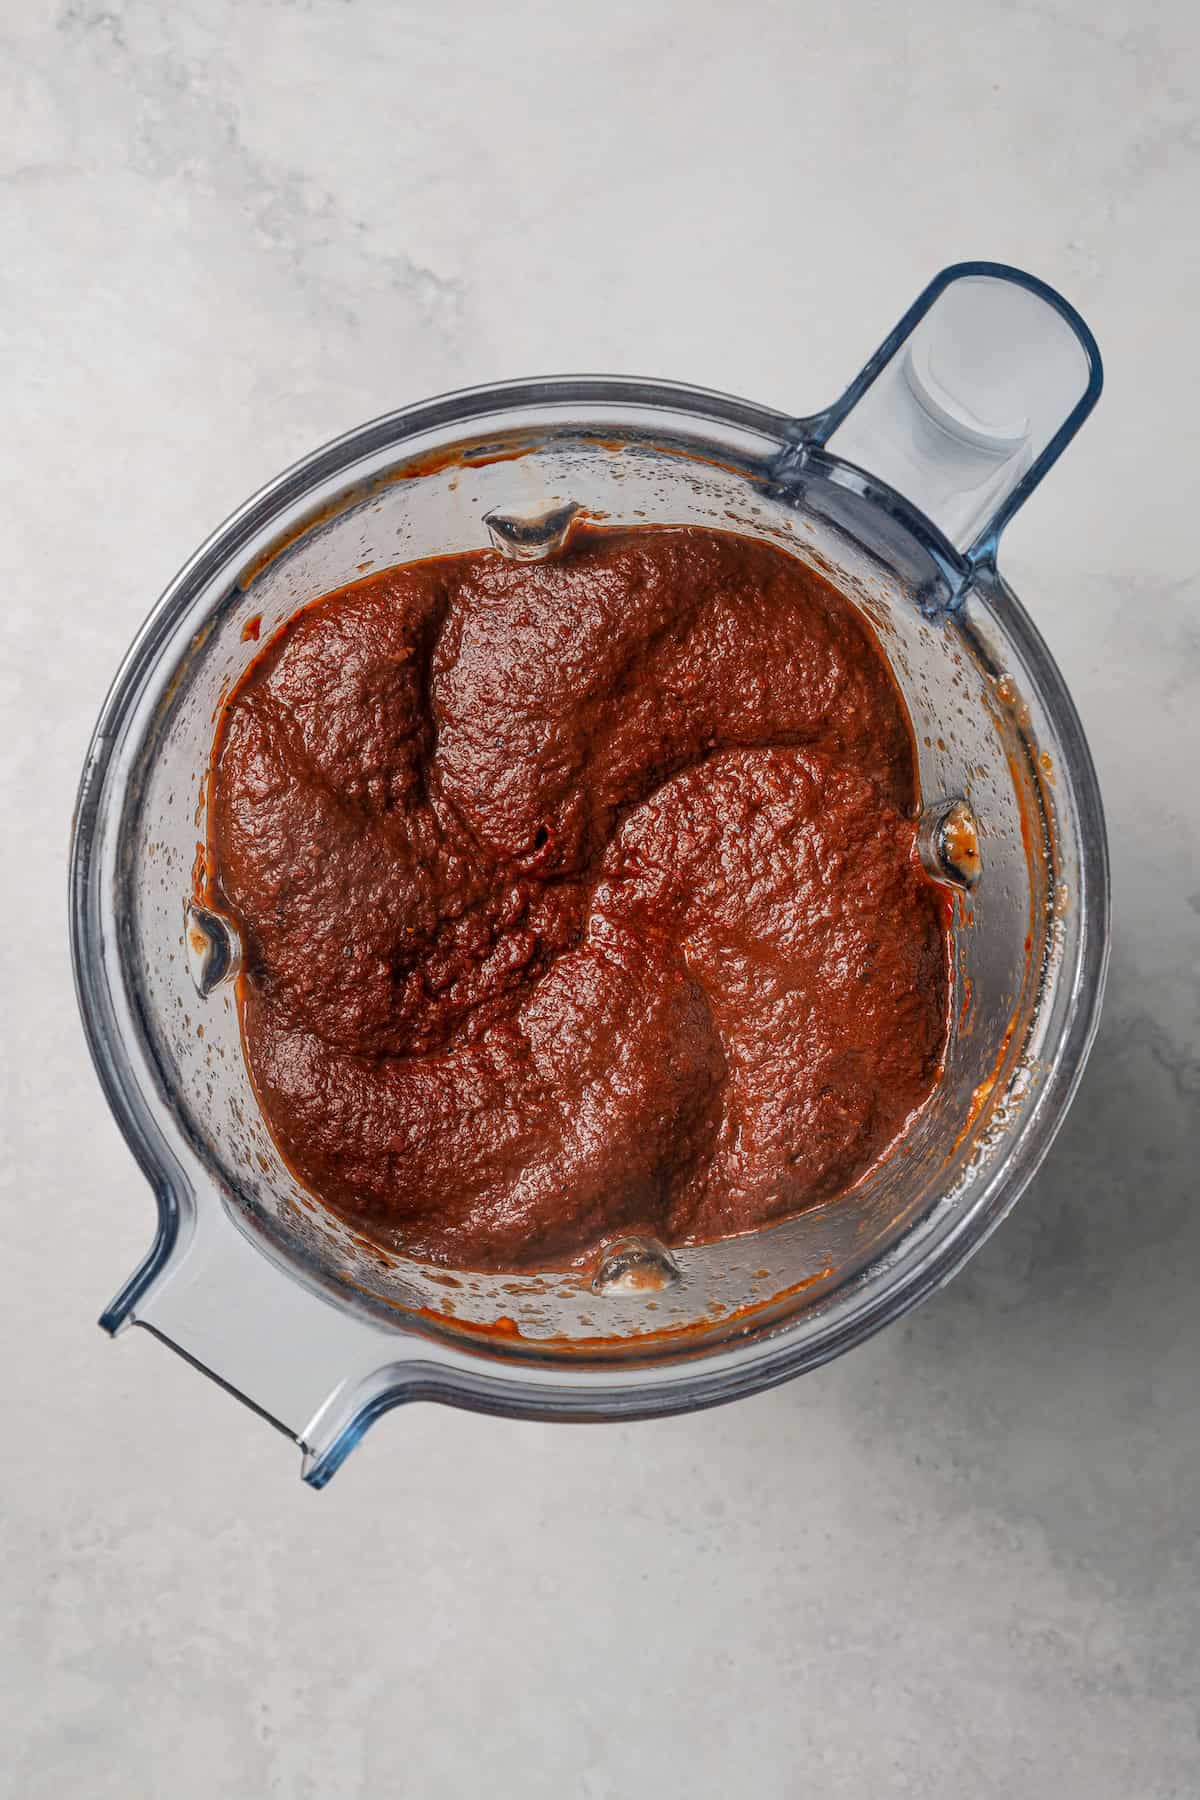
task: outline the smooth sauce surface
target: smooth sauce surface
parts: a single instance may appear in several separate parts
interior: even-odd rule
[[[376,574],[304,609],[260,654],[223,708],[208,813],[215,897],[239,922],[249,956],[241,984],[243,1035],[252,1078],[275,1138],[293,1169],[327,1206],[388,1246],[464,1268],[520,1268],[566,1261],[615,1231],[646,1230],[678,1245],[751,1229],[839,1194],[885,1151],[936,1084],[946,1032],[950,960],[944,899],[915,856],[916,775],[909,723],[883,654],[854,610],[814,572],[777,549],[720,531],[652,528],[579,532],[552,562],[518,565],[490,552],[434,559]]]

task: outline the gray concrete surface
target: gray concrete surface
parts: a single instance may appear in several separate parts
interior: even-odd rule
[[[1191,0],[880,5],[450,4],[6,2],[0,75],[3,572],[3,1150],[0,1791],[23,1800],[211,1800],[688,1795],[1158,1800],[1200,1793],[1197,1693],[1200,984],[1200,660],[1196,453],[1200,29]],[[64,850],[78,765],[107,680],[150,602],[192,546],[255,485],[317,441],[393,403],[504,374],[605,367],[695,380],[803,410],[828,398],[935,268],[968,254],[1018,261],[1059,284],[1091,320],[1108,359],[1109,389],[1093,424],[1008,538],[1004,562],[1060,659],[1092,737],[1109,808],[1116,897],[1111,995],[1091,1071],[1045,1173],[966,1274],[910,1320],[824,1372],[730,1410],[633,1429],[543,1428],[416,1408],[383,1423],[322,1497],[302,1489],[294,1449],[146,1336],[107,1344],[93,1318],[148,1241],[152,1209],[86,1063],[65,961]]]

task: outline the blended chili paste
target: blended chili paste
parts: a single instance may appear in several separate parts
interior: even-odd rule
[[[376,574],[307,607],[264,648],[226,704],[219,725],[209,812],[214,898],[238,920],[247,952],[240,990],[245,1054],[268,1124],[292,1168],[326,1205],[387,1246],[463,1268],[515,1268],[571,1259],[614,1231],[651,1231],[672,1245],[713,1239],[774,1221],[843,1192],[889,1147],[937,1082],[947,1025],[949,957],[945,902],[915,855],[916,771],[907,713],[881,650],[853,608],[812,570],[775,548],[722,531],[651,528],[578,531],[553,561],[522,565],[491,552],[437,558]]]

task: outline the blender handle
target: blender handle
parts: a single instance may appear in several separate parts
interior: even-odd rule
[[[1050,286],[1023,271],[1001,264],[968,261],[946,268],[931,281],[838,400],[818,416],[793,421],[787,430],[794,467],[809,452],[826,450],[890,487],[927,517],[955,553],[960,592],[982,566],[993,564],[1001,531],[1047,473],[1092,410],[1103,386],[1102,362],[1094,337],[1076,310]]]

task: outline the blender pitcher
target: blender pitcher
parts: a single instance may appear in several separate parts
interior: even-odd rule
[[[189,561],[148,618],[107,699],[83,769],[71,858],[71,932],[78,996],[94,1061],[117,1120],[157,1197],[154,1246],[101,1318],[108,1331],[143,1325],[284,1430],[302,1449],[304,1479],[320,1487],[380,1412],[425,1397],[497,1413],[568,1419],[628,1418],[696,1408],[751,1392],[822,1363],[894,1319],[948,1278],[1006,1213],[1043,1158],[1074,1091],[1097,1024],[1107,954],[1108,894],[1104,826],[1095,773],[1071,699],[1038,633],[995,565],[999,535],[1096,403],[1103,377],[1094,339],[1074,310],[1039,280],[1001,265],[968,262],[938,274],[833,407],[804,419],[706,390],[627,378],[567,377],[478,387],[387,415],[312,453],[249,500]],[[324,1210],[285,1167],[261,1115],[242,1058],[236,990],[241,953],[235,926],[206,905],[196,872],[214,730],[223,700],[264,642],[301,606],[370,569],[484,546],[521,559],[554,552],[575,509],[615,524],[706,525],[768,541],[818,568],[871,623],[906,697],[919,755],[921,857],[954,896],[952,1015],[943,1076],[904,1141],[848,1193],[769,1229],[672,1252],[651,1239],[603,1241],[585,1265],[515,1275],[437,1268],[386,1250]]]

